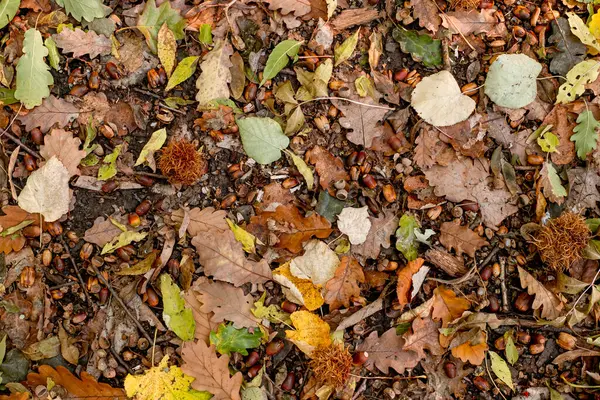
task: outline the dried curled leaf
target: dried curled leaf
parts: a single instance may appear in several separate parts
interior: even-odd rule
[[[365,277],[361,266],[355,259],[345,256],[341,261],[335,272],[335,276],[326,283],[326,291],[324,297],[326,303],[330,305],[330,309],[333,310],[340,308],[342,306],[349,307],[351,298],[360,296],[360,288],[357,283],[364,283]]]
[[[519,266],[518,268],[521,286],[525,289],[526,288],[529,294],[535,296],[535,299],[532,305],[533,310],[537,310],[541,308],[540,316],[545,319],[552,320],[559,317],[564,306],[561,300],[552,292],[530,274],[526,270]]]
[[[284,293],[289,301],[304,305],[308,310],[313,311],[319,308],[325,303],[320,291],[311,280],[298,278],[291,274],[289,263],[285,263],[273,272],[273,279],[281,285]]]
[[[462,316],[462,314],[470,308],[470,302],[466,299],[458,298],[456,294],[450,289],[440,286],[434,290],[434,300],[432,314],[432,318],[442,320],[444,327],[454,320]]]
[[[403,350],[404,344],[406,343],[405,339],[396,334],[396,328],[392,328],[384,332],[380,337],[375,330],[357,347],[357,351],[367,352],[369,356],[364,366],[370,371],[375,373],[375,368],[388,375],[390,366],[400,374],[404,373],[406,369],[413,368],[419,363],[419,357],[417,353],[411,350]]]
[[[86,150],[79,150],[82,141],[71,133],[61,129],[53,129],[50,134],[44,136],[44,144],[40,148],[40,155],[44,157],[47,161],[54,156],[61,162],[68,171],[71,176],[76,175],[80,175],[81,171],[77,168],[81,161],[86,155]]]
[[[471,257],[475,257],[475,251],[484,246],[489,245],[487,241],[466,226],[461,226],[459,220],[455,220],[455,221],[442,223],[440,230],[440,242],[449,250],[454,248],[458,256],[465,253]]]
[[[424,259],[420,258],[408,262],[406,266],[398,270],[398,277],[396,291],[400,306],[404,306],[410,302],[409,295],[410,290],[412,283],[412,279],[413,275],[417,273],[424,264]]]

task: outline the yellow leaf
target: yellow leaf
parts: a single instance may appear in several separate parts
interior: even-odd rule
[[[242,244],[243,250],[249,253],[256,253],[255,245],[256,237],[242,228],[234,222],[227,218],[226,220],[237,241]]]
[[[593,60],[586,60],[577,64],[567,73],[566,80],[558,89],[556,104],[568,104],[584,93],[586,84],[590,83],[596,80],[599,74],[600,62]]]
[[[103,247],[101,254],[105,254],[110,253],[119,248],[127,245],[135,241],[139,241],[143,239],[147,236],[147,233],[136,232],[130,231],[123,231],[119,236],[108,243]]]
[[[581,42],[590,48],[590,54],[597,54],[600,50],[600,45],[597,40],[586,25],[584,21],[576,14],[572,12],[567,12],[568,20],[572,33],[579,38]]]
[[[293,325],[296,330],[286,330],[286,335],[288,339],[294,342],[299,349],[309,356],[315,348],[322,347],[326,347],[331,344],[330,331],[329,325],[315,314],[308,311],[299,311],[292,313],[290,317]]]
[[[592,16],[589,24],[589,28],[590,32],[596,39],[600,39],[600,11],[598,12]]]
[[[164,23],[160,29],[158,33],[157,41],[158,55],[161,62],[168,77],[170,77],[172,72],[175,65],[177,43],[174,35],[172,31],[168,28],[167,23]]]
[[[303,159],[299,157],[290,151],[285,151],[291,158],[298,170],[304,178],[307,184],[307,189],[312,190],[313,189],[314,181],[313,171],[308,166]]]
[[[324,300],[319,289],[308,279],[303,279],[293,276],[290,270],[290,264],[289,262],[282,265],[273,272],[273,279],[283,286],[284,292],[290,301],[302,304],[310,311],[316,310],[324,304]]]
[[[125,380],[124,387],[128,397],[134,397],[138,400],[177,400],[181,399],[200,400],[208,400],[212,395],[208,392],[201,392],[190,388],[190,384],[196,379],[185,374],[178,366],[168,366],[168,356],[165,356],[157,366],[148,370],[142,375],[128,375]]]
[[[141,275],[147,273],[151,269],[153,264],[157,257],[157,252],[151,252],[145,259],[138,262],[132,266],[124,268],[119,271],[115,273],[118,275]]]
[[[144,146],[140,153],[138,158],[134,166],[137,166],[145,162],[146,162],[153,172],[157,171],[156,170],[156,163],[154,159],[154,153],[162,148],[166,140],[167,136],[166,129],[162,128],[154,132],[151,137],[148,141]],[[160,46],[159,49],[160,52]]]

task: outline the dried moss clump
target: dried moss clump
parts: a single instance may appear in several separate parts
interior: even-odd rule
[[[582,258],[582,253],[591,238],[591,233],[587,226],[583,217],[570,212],[566,212],[557,218],[550,221],[543,227],[536,234],[533,242],[539,251],[542,261],[556,270],[562,270],[570,267],[572,263]]]
[[[331,346],[318,348],[311,354],[312,359],[309,365],[316,377],[319,381],[336,387],[344,385],[348,378],[352,365],[352,357],[347,348],[342,344],[332,343]]]
[[[184,140],[172,140],[162,151],[159,161],[159,167],[165,176],[167,176],[170,183],[178,183],[186,185],[191,185],[197,182],[201,176],[207,172],[207,163],[201,153],[197,151],[195,145]]]

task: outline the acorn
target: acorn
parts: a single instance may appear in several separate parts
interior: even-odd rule
[[[575,337],[565,332],[561,332],[558,337],[556,343],[557,343],[559,347],[563,348],[565,350],[572,350],[575,348],[576,344],[577,341]]]
[[[447,361],[444,365],[443,367],[444,371],[445,372],[447,377],[451,379],[455,378],[456,376],[457,369],[455,363],[451,362],[452,361]]]
[[[353,364],[358,366],[363,364],[367,361],[369,356],[368,352],[362,351],[358,351],[354,353],[353,358]]]

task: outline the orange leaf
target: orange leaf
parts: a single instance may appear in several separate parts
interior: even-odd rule
[[[11,235],[6,236],[8,237],[0,237],[0,252],[7,254],[11,253],[13,251],[17,252],[21,250],[24,246],[26,242],[25,237],[19,233]]]
[[[0,400],[28,400],[30,396],[28,392],[25,392],[21,393],[13,393],[9,395],[0,395]]]
[[[474,365],[481,365],[485,357],[485,353],[488,349],[488,346],[486,342],[487,336],[485,332],[479,330],[474,337],[455,347],[451,351],[453,356],[459,358],[464,362],[470,361],[469,362]]]
[[[337,181],[342,180],[348,180],[349,177],[344,167],[343,161],[339,158],[333,155],[321,146],[315,146],[306,153],[306,160],[311,164],[315,165],[315,169],[319,175],[321,187],[326,190],[329,190],[331,185]],[[333,194],[331,190],[329,194]]]
[[[335,272],[335,276],[326,283],[326,292],[324,298],[326,303],[330,305],[330,309],[334,310],[339,308],[343,305],[349,308],[350,298],[360,296],[360,289],[357,282],[365,282],[365,277],[362,268],[356,260],[345,255],[341,260]]]
[[[125,393],[122,389],[114,388],[107,384],[103,383],[98,383],[92,376],[85,372],[81,372],[81,379],[79,379],[64,367],[59,366],[55,369],[47,365],[41,365],[38,369],[38,373],[30,373],[27,377],[27,383],[31,388],[40,385],[46,386],[48,378],[51,378],[56,384],[61,386],[70,393],[73,397],[80,398],[84,398],[87,400],[105,400],[108,398],[125,398]]]
[[[444,353],[444,350],[440,344],[439,339],[439,334],[438,330],[439,326],[439,322],[435,322],[429,318],[421,319],[420,317],[416,317],[412,325],[412,333],[405,335],[406,339],[403,350],[410,350],[414,351],[418,354],[420,359],[428,357],[424,350],[427,349],[432,355],[440,355]]]
[[[410,299],[408,298],[410,289],[412,284],[412,277],[415,273],[419,271],[424,262],[424,259],[418,258],[412,261],[411,261],[403,268],[398,271],[398,279],[396,291],[400,306],[402,307],[410,302]]]
[[[434,290],[434,301],[432,314],[432,318],[442,320],[444,328],[449,323],[462,315],[464,311],[468,310],[470,306],[470,302],[467,300],[462,298],[458,298],[454,292],[450,289],[440,286]]]

